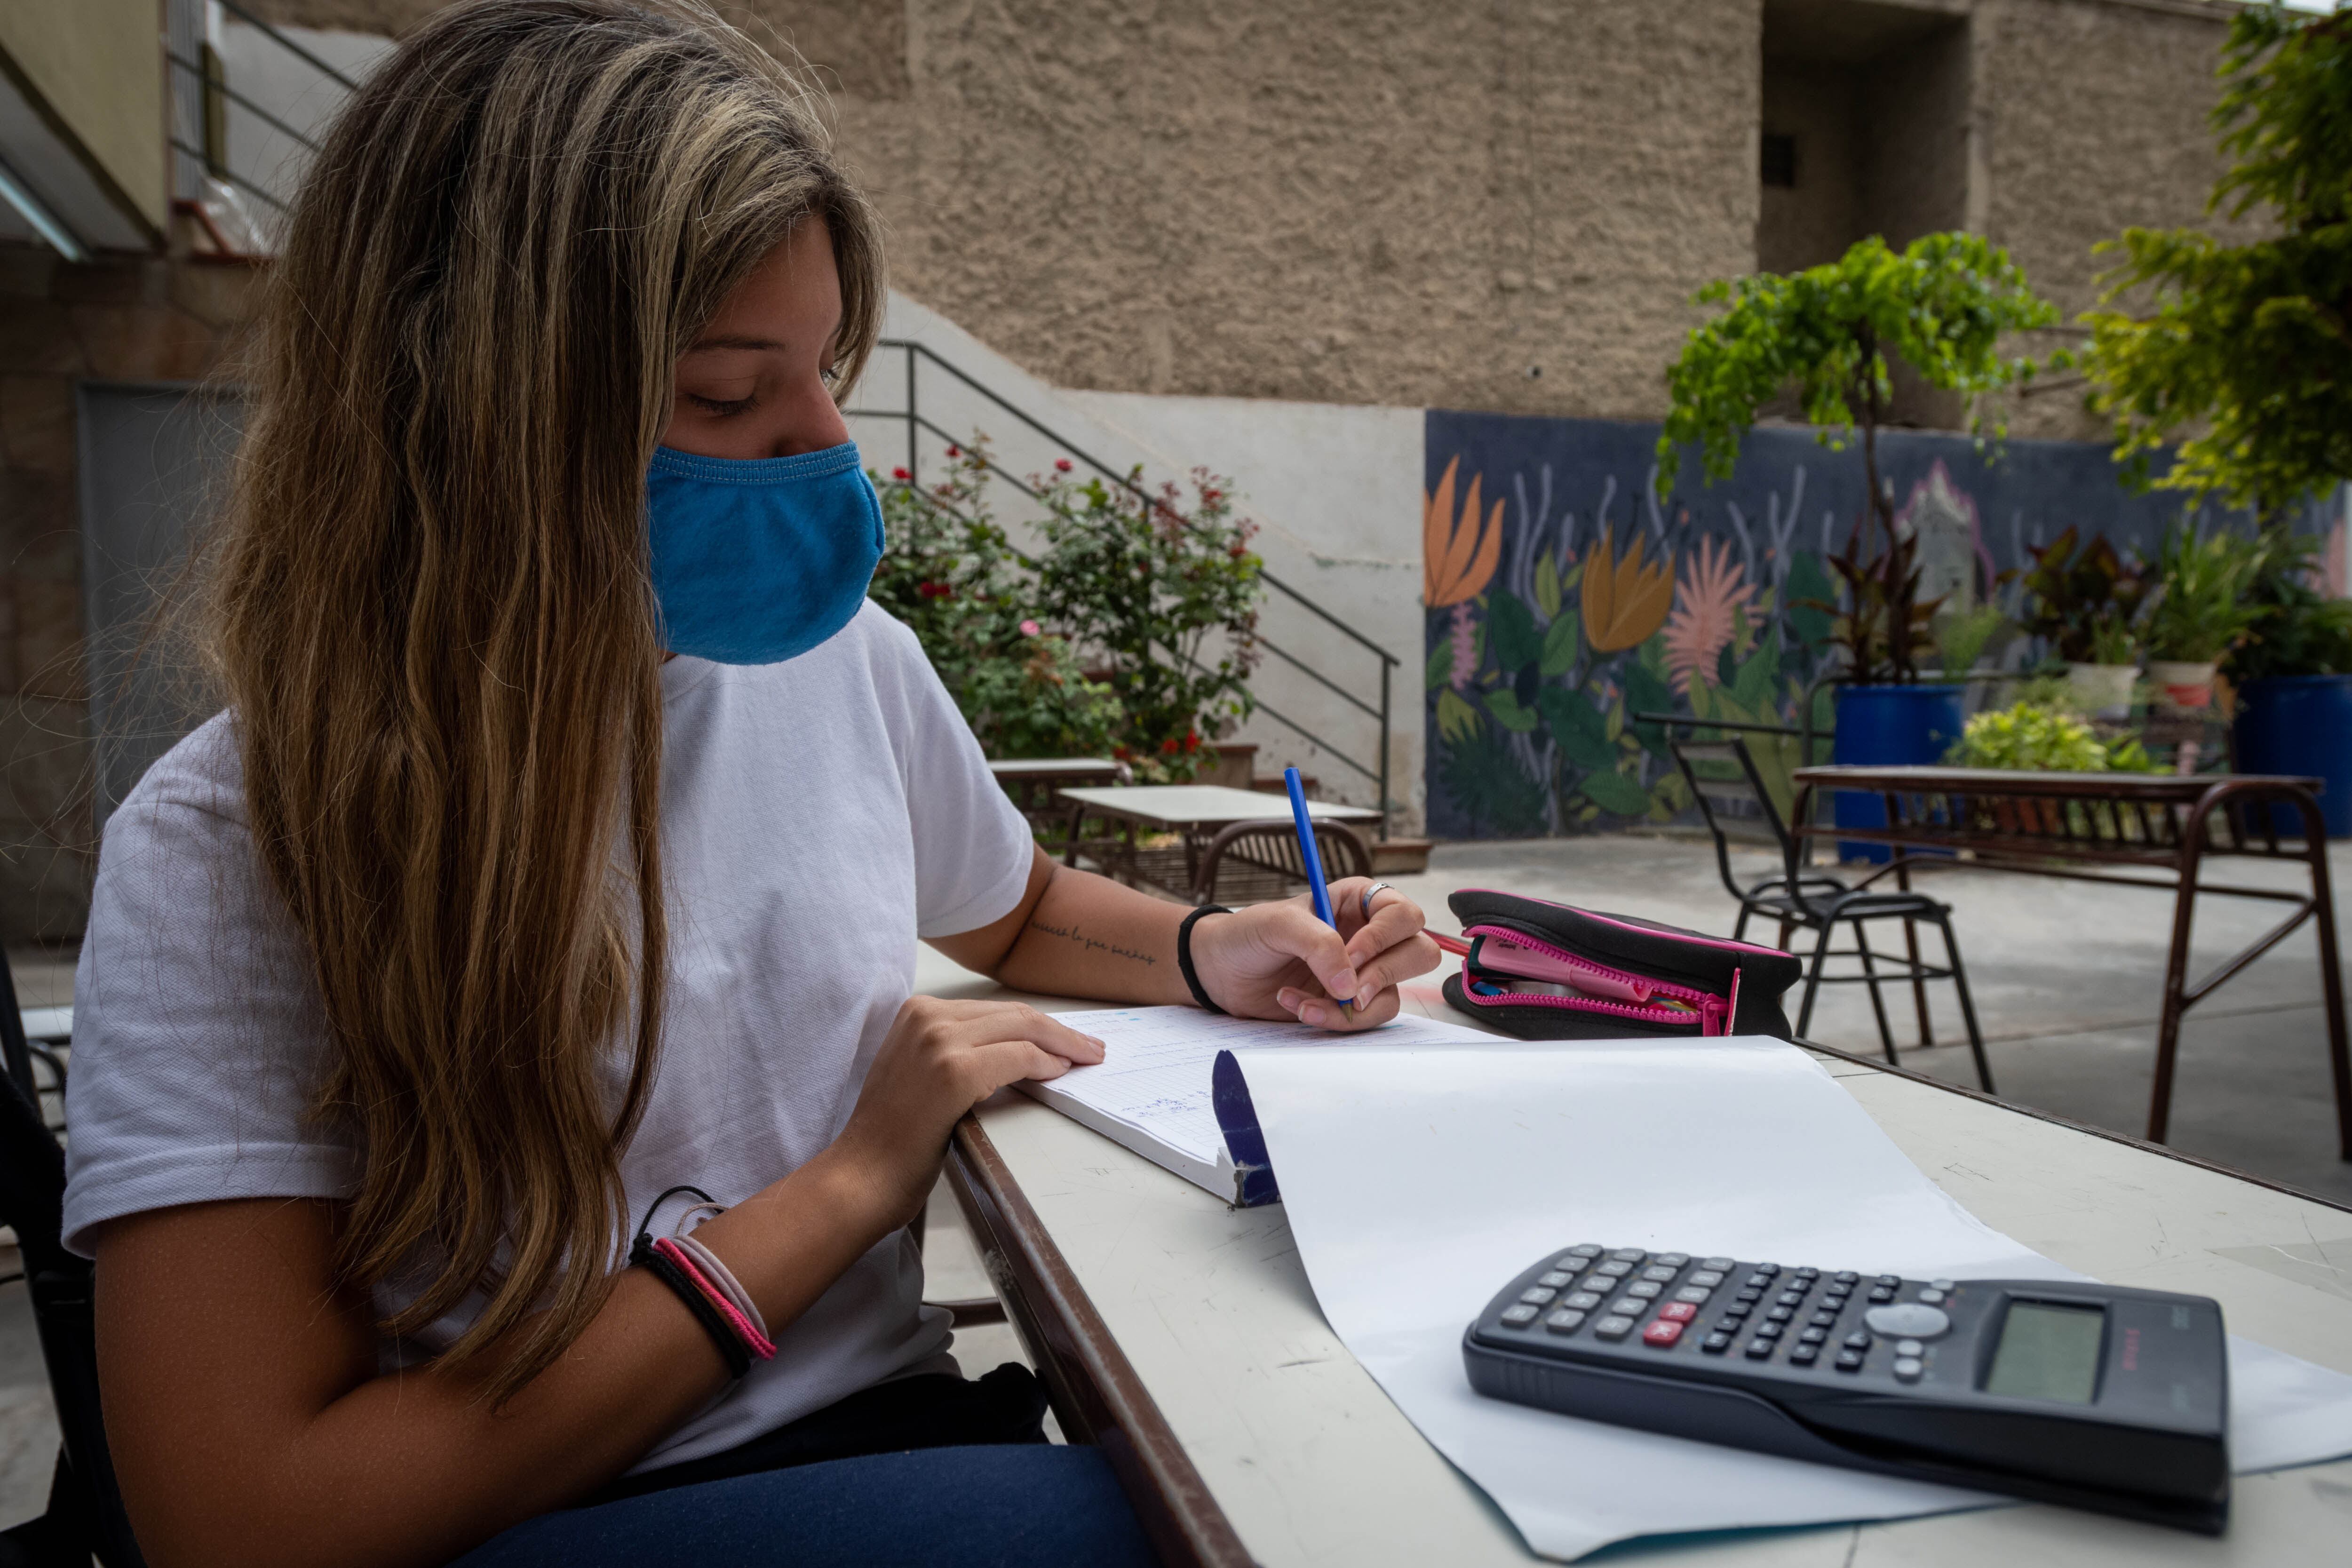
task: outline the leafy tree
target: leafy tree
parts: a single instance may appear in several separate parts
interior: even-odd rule
[[[1969,233],[1924,235],[1897,254],[1875,235],[1857,242],[1840,260],[1789,275],[1760,274],[1711,283],[1696,297],[1697,303],[1728,308],[1692,331],[1667,376],[1673,405],[1658,442],[1660,494],[1671,489],[1682,445],[1698,443],[1709,482],[1731,476],[1741,436],[1763,406],[1793,386],[1805,418],[1820,427],[1822,444],[1841,449],[1859,428],[1869,500],[1844,554],[1832,561],[1846,583],[1853,605],[1839,631],[1859,679],[1915,678],[1917,658],[1933,648],[1928,626],[1937,605],[1917,600],[1917,567],[1894,532],[1894,499],[1879,476],[1875,443],[1892,396],[1890,356],[1906,362],[1928,385],[1979,400],[2035,374],[2032,360],[2001,355],[2003,334],[2054,323],[2057,309],[2036,295],[2007,252]]]
[[[2260,213],[2275,232],[2252,243],[2230,246],[2197,229],[2130,229],[2100,248],[2123,258],[2104,279],[2103,307],[2146,289],[2149,314],[2104,308],[2083,318],[2092,335],[2082,362],[2090,385],[2088,406],[2113,420],[2120,455],[2145,479],[2149,457],[2175,436],[2189,431],[2161,486],[2219,497],[2272,518],[2323,487],[2352,476],[2352,12],[2301,16],[2272,3],[2233,16],[2219,70],[2227,86],[2211,117],[2221,151],[2233,160],[2207,205],[2237,219]]]

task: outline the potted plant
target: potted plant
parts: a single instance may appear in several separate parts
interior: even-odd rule
[[[2244,637],[2223,659],[2223,669],[2238,694],[2234,731],[2236,765],[2242,772],[2318,777],[2324,783],[2320,804],[2329,837],[2352,837],[2352,600],[2328,599],[2314,587],[2315,541],[2274,534],[2263,540],[2262,557],[2246,594],[2254,618]],[[2283,832],[2300,835],[2301,823],[2282,818],[2275,826]]]
[[[1933,652],[1928,628],[1939,600],[1920,601],[1914,542],[1896,537],[1894,499],[1880,473],[1876,440],[1893,396],[1889,360],[1901,359],[1928,386],[1978,399],[2032,377],[2037,368],[2028,360],[2001,357],[2003,337],[2055,323],[2057,309],[2035,295],[2010,255],[1976,234],[1954,232],[1925,234],[1898,253],[1874,236],[1855,243],[1840,260],[1790,275],[1761,274],[1710,284],[1696,300],[1728,309],[1693,331],[1667,375],[1673,404],[1658,441],[1658,489],[1664,495],[1675,484],[1682,445],[1697,442],[1709,482],[1729,477],[1736,465],[1739,439],[1762,405],[1790,389],[1824,445],[1840,447],[1859,429],[1865,492],[1853,535],[1833,563],[1846,590],[1836,637],[1850,658],[1845,682],[1837,689],[1834,754],[1839,763],[1932,763],[1959,737],[1960,688],[1918,681],[1920,656]],[[1884,806],[1874,797],[1840,794],[1839,822],[1855,826]]]
[[[2260,542],[2221,531],[2201,540],[2185,521],[2166,531],[2156,563],[2157,587],[2145,621],[2150,679],[2163,703],[2178,710],[2193,711],[2209,708],[2217,661],[2249,630],[2259,612],[2246,596],[2266,552]]]
[[[2076,528],[2071,525],[2049,544],[2029,549],[2035,563],[2023,579],[2027,602],[2026,630],[2042,638],[2053,655],[2066,663],[2068,678],[2086,711],[2104,719],[2128,717],[2139,652],[2134,621],[2148,589],[2145,572],[2120,555],[2104,535],[2081,544]]]

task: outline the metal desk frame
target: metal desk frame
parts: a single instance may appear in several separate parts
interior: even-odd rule
[[[2314,921],[2318,942],[2328,1051],[2342,1158],[2352,1162],[2352,1072],[2324,824],[2311,778],[2256,775],[2168,775],[2032,773],[1937,767],[1830,766],[1798,769],[1792,821],[1801,840],[1825,838],[1888,846],[1898,851],[1897,867],[1957,864],[2175,892],[2175,906],[2146,1141],[2160,1146],[2167,1136],[2181,1022],[2186,1013],[2304,924]],[[2200,893],[2266,900],[2294,906],[2286,919],[2193,984],[2188,973],[2195,903]],[[2310,877],[2308,892],[2200,881],[2204,861],[2225,856],[2301,862]],[[1885,804],[1885,827],[1838,826],[1812,821],[1815,789],[1871,793]],[[2281,812],[2294,814],[2302,824],[2302,839],[2282,841]],[[2126,875],[2081,868],[2086,866],[2137,867],[2159,875]]]

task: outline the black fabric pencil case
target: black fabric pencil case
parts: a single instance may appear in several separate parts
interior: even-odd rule
[[[1602,913],[1494,890],[1463,889],[1448,898],[1467,945],[1462,969],[1444,983],[1447,1002],[1492,1028],[1525,1039],[1754,1035],[1793,1037],[1780,999],[1802,975],[1801,961],[1790,954],[1625,915]]]

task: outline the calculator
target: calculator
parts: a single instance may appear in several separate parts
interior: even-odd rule
[[[1504,1288],[1467,1328],[1463,1345],[1469,1382],[1479,1394],[1576,1416],[1840,1466],[2062,1503],[2218,1535],[2226,1524],[2230,1491],[2225,1344],[2221,1306],[2206,1298],[2061,1280],[1916,1279],[1584,1243],[1545,1257]]]

